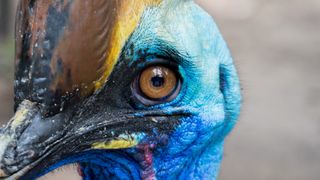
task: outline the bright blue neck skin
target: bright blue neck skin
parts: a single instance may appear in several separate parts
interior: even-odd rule
[[[174,133],[172,137],[174,141],[171,141],[167,147],[159,150],[159,154],[156,153],[155,157],[155,161],[157,176],[158,179],[166,179],[170,177],[169,179],[216,179],[218,174],[223,153],[223,139],[220,135],[223,130],[222,126],[210,131],[209,132],[206,128],[202,128],[202,119],[190,118],[185,121],[191,121],[194,123],[189,123],[181,126],[180,128],[189,129],[188,133],[180,132]]]
[[[105,175],[112,178],[117,177],[124,179],[138,179],[150,177],[160,179],[217,179],[223,152],[224,139],[232,129],[236,122],[240,111],[241,97],[238,77],[229,50],[216,25],[210,16],[192,1],[182,0],[164,8],[157,7],[146,10],[139,26],[131,37],[131,41],[139,48],[148,47],[152,52],[152,45],[158,38],[166,42],[170,42],[172,46],[189,57],[188,62],[181,64],[180,72],[184,80],[182,89],[183,91],[174,102],[153,107],[170,113],[172,104],[188,111],[193,115],[187,118],[182,118],[181,123],[168,137],[166,145],[156,147],[152,152],[152,166],[147,166],[140,156],[137,149],[110,151],[98,151],[86,152],[77,156],[71,157],[53,166],[49,171],[64,164],[79,162],[84,162],[82,169],[84,173],[84,179],[89,179],[93,177],[97,180]],[[142,175],[145,172],[151,172],[155,177]]]

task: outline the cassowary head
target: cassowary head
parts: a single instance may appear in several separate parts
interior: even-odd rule
[[[15,114],[6,127],[1,130],[0,141],[0,177],[12,179],[34,179],[69,165],[76,166],[79,174],[85,179],[137,179],[216,178],[223,152],[223,141],[234,125],[239,114],[241,98],[237,74],[227,47],[212,18],[191,0],[45,0],[20,0],[17,16],[16,33]]]

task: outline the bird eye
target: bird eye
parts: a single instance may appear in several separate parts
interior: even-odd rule
[[[170,68],[166,67],[162,65],[158,65],[154,66],[151,66],[143,70],[140,74],[136,80],[134,90],[139,93],[136,93],[137,97],[140,101],[146,105],[153,105],[171,101],[177,96],[180,90],[181,86],[181,81],[179,77],[176,72]]]

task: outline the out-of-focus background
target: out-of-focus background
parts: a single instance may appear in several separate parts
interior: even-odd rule
[[[201,5],[213,15],[231,49],[241,77],[244,96],[244,106],[240,122],[226,142],[226,151],[220,178],[222,180],[320,180],[320,174],[320,0],[198,0]],[[14,51],[13,34],[14,12],[16,0],[0,0],[0,121],[4,122],[8,120],[12,114],[13,98],[13,59]]]

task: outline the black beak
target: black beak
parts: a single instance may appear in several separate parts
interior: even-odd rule
[[[82,103],[82,107],[77,106],[64,111],[52,117],[44,118],[41,114],[41,107],[25,99],[20,105],[14,117],[2,131],[0,135],[0,178],[10,178],[15,179],[24,177],[28,174],[37,173],[55,163],[68,157],[76,154],[94,149],[121,149],[135,147],[140,141],[142,136],[155,137],[159,137],[159,134],[166,134],[176,126],[178,122],[156,112],[153,113],[158,115],[156,122],[154,116],[149,117],[140,112],[140,116],[135,115],[137,111],[119,110],[108,106],[98,107],[90,103],[90,100]],[[154,134],[156,128],[157,134]]]

